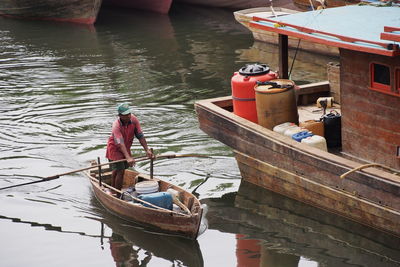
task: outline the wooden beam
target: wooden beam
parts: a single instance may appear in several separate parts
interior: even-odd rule
[[[284,79],[288,79],[288,36],[286,35],[279,34],[279,72],[280,78]]]
[[[381,33],[380,38],[383,40],[387,40],[396,42],[400,42],[400,34],[388,33]]]

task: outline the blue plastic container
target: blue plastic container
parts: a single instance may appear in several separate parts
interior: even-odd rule
[[[292,135],[292,139],[296,140],[297,142],[301,142],[302,139],[313,136],[313,134],[311,132],[307,131],[303,131],[296,133]]]
[[[173,201],[172,196],[170,193],[166,192],[155,192],[157,193],[142,194],[137,197],[142,200],[143,200],[159,207],[160,207],[167,209],[172,210],[173,206]],[[144,204],[145,207],[151,207],[150,205]]]

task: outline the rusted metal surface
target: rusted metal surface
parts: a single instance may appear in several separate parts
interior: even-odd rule
[[[201,129],[211,136],[237,151],[238,163],[244,179],[273,191],[277,192],[368,225],[400,236],[400,177],[380,169],[370,168],[352,174],[344,179],[339,179],[340,175],[360,165],[360,163],[343,157],[307,146],[241,118],[219,106],[220,102],[226,107],[230,97],[198,101],[195,106]]]
[[[181,214],[177,214],[176,212],[164,210],[145,207],[137,203],[128,202],[106,193],[104,187],[100,187],[98,181],[95,177],[95,174],[86,173],[91,183],[93,191],[96,197],[103,206],[114,214],[126,220],[150,226],[164,232],[180,235],[192,239],[196,239],[201,221],[202,211],[199,200],[195,196],[179,187],[158,179],[161,191],[166,191],[169,187],[179,192],[181,196],[181,201],[186,205],[192,201],[191,210],[191,215]],[[124,187],[132,186],[139,174],[132,170],[126,170],[124,178]],[[147,175],[140,174],[140,180],[148,180],[150,179]]]

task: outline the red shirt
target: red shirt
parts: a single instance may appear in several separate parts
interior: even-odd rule
[[[120,144],[124,144],[129,154],[131,155],[130,149],[132,145],[135,135],[138,140],[144,136],[141,129],[138,119],[135,116],[131,114],[130,122],[124,126],[120,119],[115,120],[112,126],[112,132],[109,138],[107,143],[107,147],[106,158],[113,161],[123,159],[125,158],[123,154],[120,150],[117,145]]]

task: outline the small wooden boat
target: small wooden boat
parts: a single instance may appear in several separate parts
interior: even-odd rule
[[[278,45],[278,34],[271,32],[261,30],[257,28],[251,27],[250,23],[253,21],[253,18],[257,18],[268,19],[284,16],[291,14],[295,14],[300,11],[292,9],[277,7],[272,8],[270,7],[260,7],[256,8],[252,8],[240,10],[236,11],[233,13],[236,20],[245,27],[252,33],[254,40],[262,42]],[[303,40],[300,43],[297,38],[289,37],[289,41],[288,44],[290,48],[296,48],[307,51],[310,51],[314,53],[319,53],[325,55],[338,56],[339,52],[338,48],[320,44],[318,44]]]
[[[94,24],[101,6],[103,0],[83,0],[79,1],[71,0],[61,0],[57,1],[51,0],[21,0],[17,1],[11,0],[2,0],[0,3],[0,15],[8,17],[23,19],[48,20],[65,22],[69,22],[85,24]]]
[[[101,168],[101,184],[99,180],[99,171],[94,169],[86,173],[91,183],[94,194],[100,203],[108,210],[112,213],[126,220],[148,226],[156,229],[162,232],[183,236],[190,239],[196,239],[199,231],[202,214],[202,209],[199,200],[192,194],[179,187],[155,178],[151,179],[148,175],[142,174],[130,169],[125,171],[124,180],[122,191],[127,188],[135,186],[139,182],[154,180],[158,182],[160,192],[164,192],[171,188],[179,193],[179,202],[184,205],[191,214],[188,214],[183,211],[177,211],[160,208],[145,201],[135,198],[135,202],[131,201],[127,201],[118,198],[111,194],[108,189],[114,190],[109,184],[111,178],[111,174],[108,168]],[[95,165],[94,161],[91,165]]]

